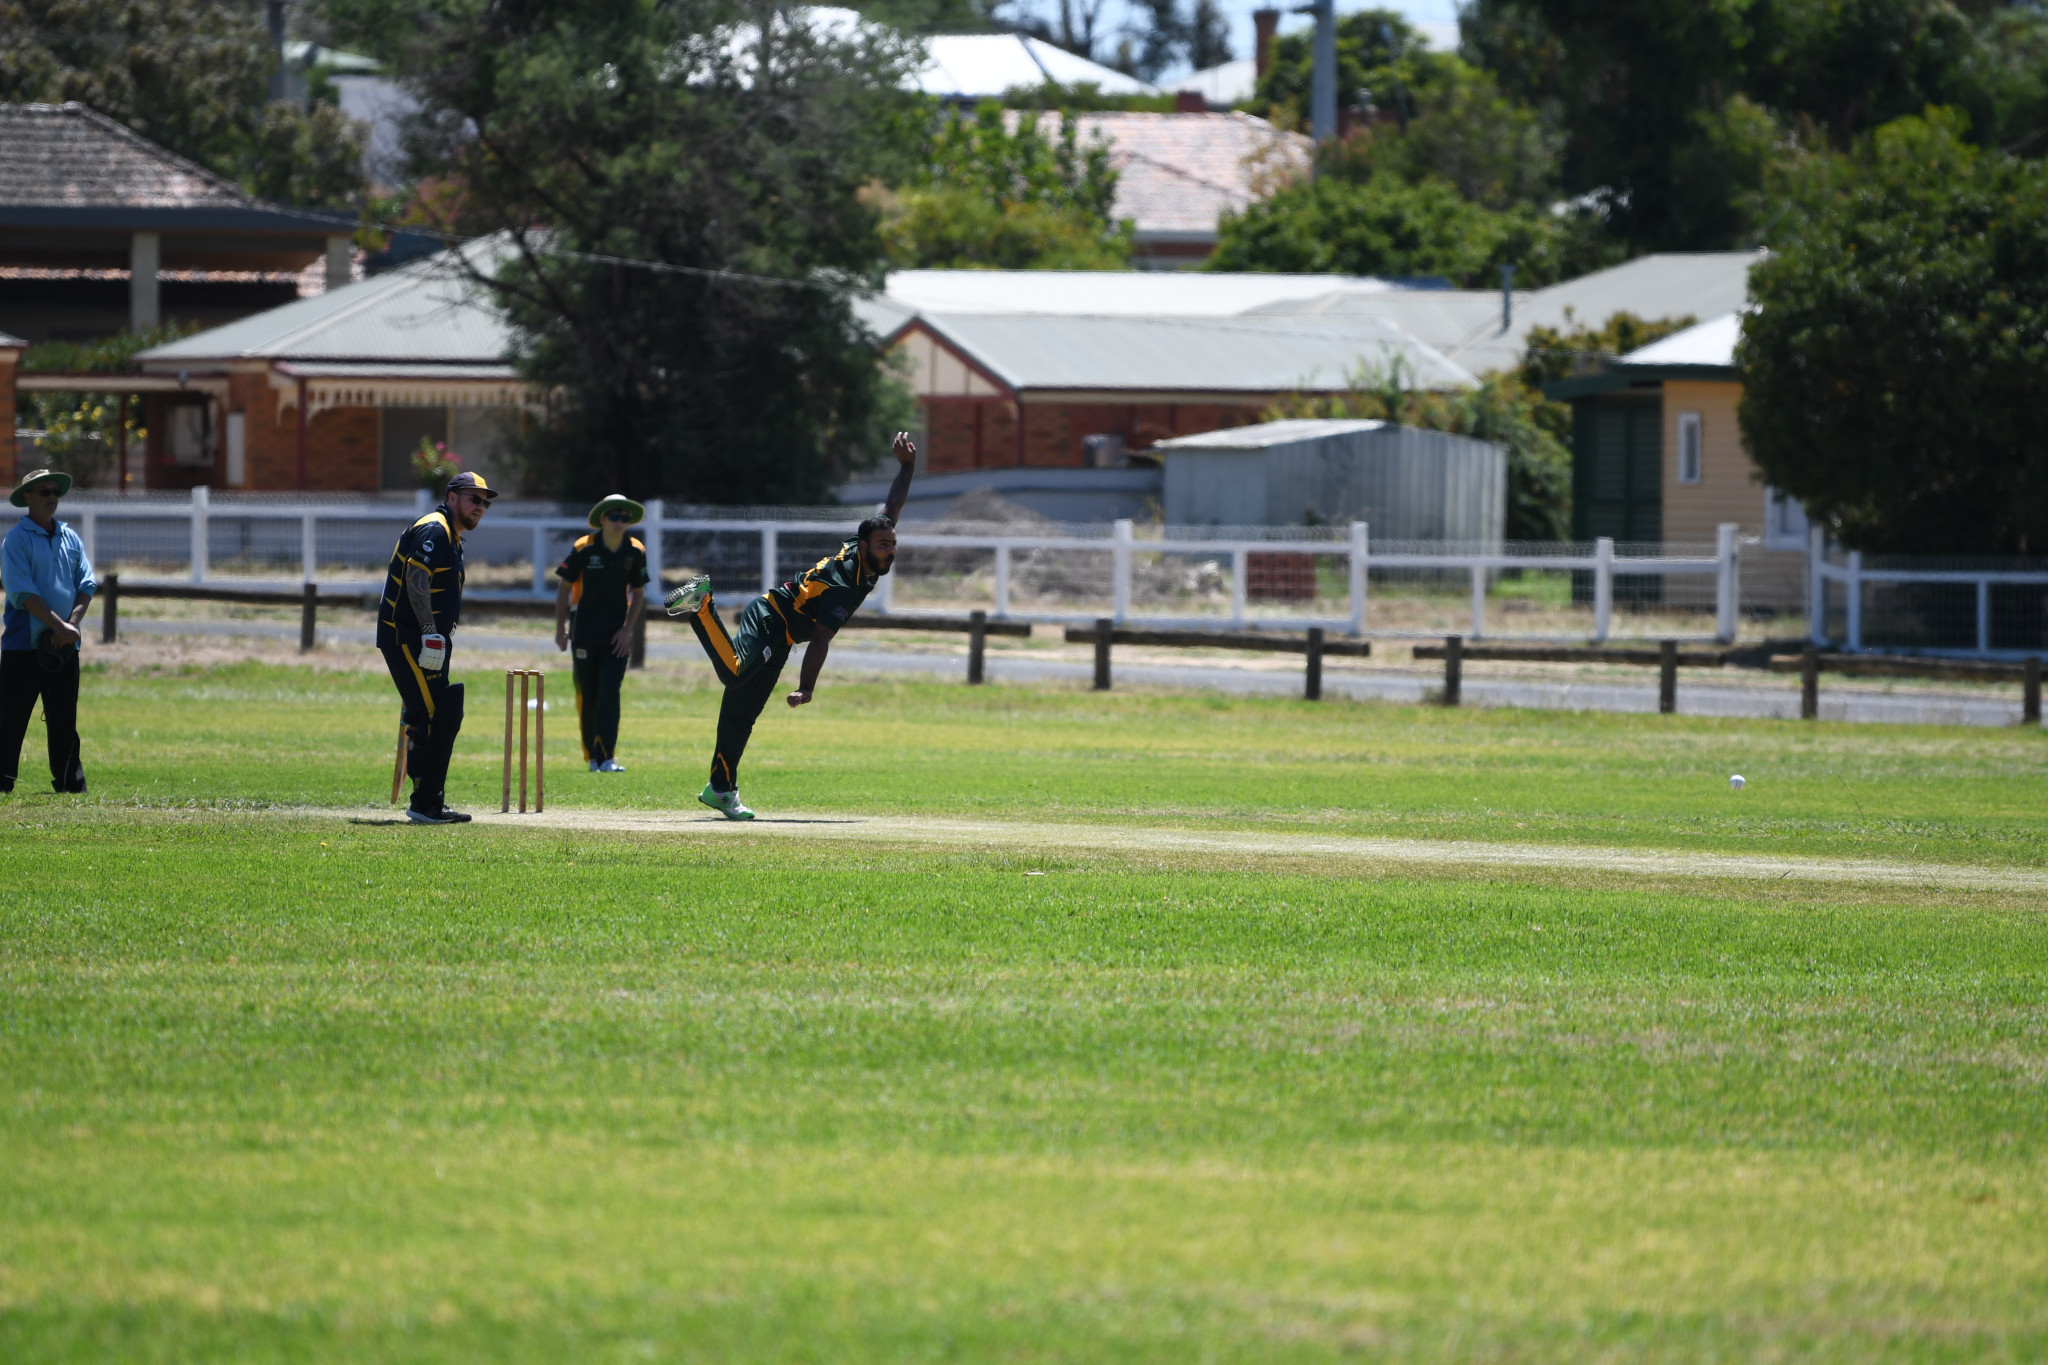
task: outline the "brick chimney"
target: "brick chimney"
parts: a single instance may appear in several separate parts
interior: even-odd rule
[[[1255,69],[1257,78],[1262,81],[1269,68],[1271,48],[1281,14],[1278,9],[1263,8],[1253,12],[1255,32]]]

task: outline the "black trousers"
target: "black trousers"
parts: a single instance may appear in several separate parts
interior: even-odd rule
[[[739,636],[728,633],[709,598],[689,620],[724,688],[710,773],[710,787],[719,793],[737,789],[737,770],[755,724],[774,691],[790,651],[790,641],[780,619],[765,597],[756,597],[742,613]]]
[[[454,745],[463,721],[464,686],[449,682],[451,657],[440,670],[428,674],[417,665],[417,645],[402,643],[381,649],[401,698],[403,718],[409,737],[408,771],[413,780],[412,809],[433,813],[445,806],[445,784]]]
[[[608,635],[601,643],[573,643],[573,677],[585,762],[599,762],[616,757],[621,711],[621,688],[630,659],[614,654]]]
[[[76,723],[81,659],[77,649],[59,650],[60,667],[55,671],[46,671],[35,649],[0,651],[0,792],[13,790],[17,779],[20,753],[37,699],[41,699],[47,732],[48,759],[54,791],[80,793],[86,790]]]

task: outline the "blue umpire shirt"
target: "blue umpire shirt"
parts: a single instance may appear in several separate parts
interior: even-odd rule
[[[47,532],[29,516],[23,515],[0,544],[0,586],[5,592],[4,614],[0,614],[0,651],[32,650],[49,628],[30,614],[25,605],[28,595],[38,595],[55,616],[67,620],[80,598],[96,595],[98,586],[81,537],[69,524],[57,520]]]

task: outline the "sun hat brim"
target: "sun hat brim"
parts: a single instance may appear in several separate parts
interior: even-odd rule
[[[26,492],[32,486],[43,481],[53,479],[59,482],[59,497],[68,495],[73,485],[72,476],[62,470],[40,469],[31,472],[19,480],[10,497],[11,505],[23,508],[27,507]]]
[[[603,499],[593,506],[587,520],[592,529],[602,529],[604,515],[608,510],[621,509],[631,513],[631,524],[637,524],[645,518],[645,509],[643,505],[624,496],[614,494]]]

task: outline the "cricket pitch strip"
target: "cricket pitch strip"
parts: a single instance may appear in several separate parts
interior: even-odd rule
[[[506,816],[488,811],[475,815],[477,825],[690,836],[701,839],[801,838],[852,841],[867,847],[912,846],[1068,857],[1091,853],[1260,863],[1275,871],[1296,860],[1322,871],[1531,870],[1669,878],[1821,882],[2048,895],[2048,871],[1918,862],[1813,858],[1668,850],[1247,831],[1226,833],[1153,826],[1111,827],[1092,823],[790,812],[731,823],[709,812],[636,812],[550,808],[544,815]]]

